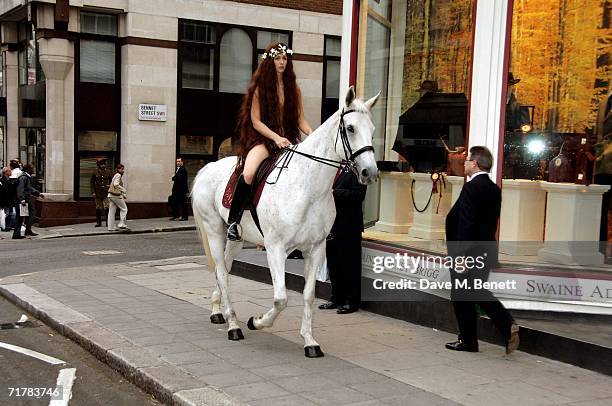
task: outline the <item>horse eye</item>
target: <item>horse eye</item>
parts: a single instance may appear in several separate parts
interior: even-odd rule
[[[347,128],[348,131],[352,133],[354,132],[354,127],[352,125],[348,125]]]

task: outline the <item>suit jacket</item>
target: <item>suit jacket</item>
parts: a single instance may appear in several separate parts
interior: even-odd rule
[[[179,167],[172,179],[174,182],[172,190],[172,195],[185,195],[189,192],[188,187],[188,176],[187,171],[184,166]]]
[[[18,202],[24,201],[28,202],[31,196],[37,196],[41,195],[39,191],[33,187],[31,175],[25,172],[24,172],[18,177],[17,192],[17,198]]]
[[[367,187],[358,182],[357,176],[351,171],[346,172],[341,171],[333,186],[333,193],[336,209],[336,218],[331,233],[335,235],[360,235],[363,230],[363,214],[362,203],[365,198]]]
[[[463,256],[469,256],[473,257],[484,256],[485,269],[489,269],[497,266],[498,256],[498,249],[496,241],[496,231],[501,209],[501,189],[491,180],[487,174],[480,174],[464,185],[458,199],[451,209],[446,219],[446,235],[448,255],[452,257]]]

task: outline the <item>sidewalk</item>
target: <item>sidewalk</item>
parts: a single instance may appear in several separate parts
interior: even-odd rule
[[[157,232],[176,231],[195,230],[195,222],[192,216],[188,221],[171,221],[167,217],[163,218],[143,219],[127,220],[128,231],[121,231],[109,232],[106,227],[104,221],[102,227],[94,227],[94,223],[85,223],[45,228],[34,227],[32,230],[39,234],[35,239],[43,239],[69,237],[90,236],[121,233],[148,233]],[[11,239],[13,232],[0,232],[0,239]]]
[[[319,359],[304,358],[299,328],[302,314],[302,294],[288,291],[289,305],[270,330],[251,331],[241,324],[245,340],[237,342],[228,341],[225,326],[210,324],[209,298],[215,276],[207,269],[205,257],[197,256],[141,263],[128,263],[39,273],[0,279],[0,292],[74,340],[164,402],[183,405],[213,404],[290,405],[512,405],[521,404],[608,405],[612,403],[612,378],[580,368],[520,352],[504,357],[502,347],[481,342],[480,353],[458,353],[445,350],[444,343],[454,339],[454,335],[362,311],[347,315],[314,310],[314,334],[326,356]],[[268,310],[272,302],[272,286],[230,275],[232,294],[238,316],[242,321]]]

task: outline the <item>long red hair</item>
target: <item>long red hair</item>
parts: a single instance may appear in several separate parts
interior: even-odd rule
[[[282,113],[280,110],[277,85],[277,74],[273,57],[269,56],[261,60],[252,78],[247,92],[243,98],[238,117],[236,131],[240,140],[239,157],[244,159],[252,147],[258,144],[265,144],[269,151],[273,151],[276,147],[274,142],[256,131],[251,120],[251,108],[255,92],[257,89],[260,106],[260,120],[273,131],[286,138],[293,144],[297,143],[300,139],[299,120],[301,108],[299,91],[290,55],[288,56],[285,70],[282,77],[284,90],[284,104]],[[266,53],[270,55],[270,50],[285,44],[273,43],[266,48]]]

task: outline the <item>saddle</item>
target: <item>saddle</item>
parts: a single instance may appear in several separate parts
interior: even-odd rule
[[[256,209],[268,177],[275,167],[281,153],[277,153],[266,158],[260,165],[256,173],[252,188],[253,192],[251,198],[249,198],[245,206],[245,210],[249,209],[252,211]],[[223,207],[230,209],[231,204],[238,179],[242,173],[243,165],[237,165],[230,177],[226,186],[222,201]]]

